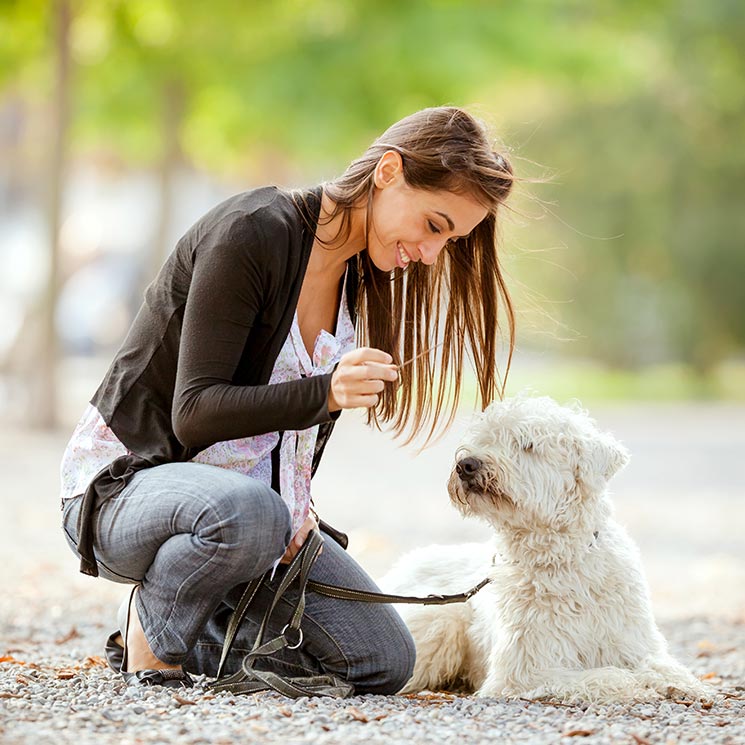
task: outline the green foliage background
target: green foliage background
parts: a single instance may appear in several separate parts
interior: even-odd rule
[[[446,103],[464,104],[494,124],[526,182],[506,230],[505,253],[527,343],[599,360],[617,368],[633,369],[677,361],[706,376],[725,360],[740,357],[745,344],[744,237],[745,5],[737,0],[643,0],[583,2],[452,0],[249,0],[79,0],[71,3],[73,72],[72,156],[105,149],[131,165],[155,167],[172,139],[185,161],[217,175],[250,183],[261,180],[305,181],[331,177],[393,121],[419,108]],[[0,97],[20,94],[26,105],[43,112],[53,81],[52,4],[41,0],[0,2]]]

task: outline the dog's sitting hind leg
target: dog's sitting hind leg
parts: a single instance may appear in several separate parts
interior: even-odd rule
[[[433,690],[460,688],[468,688],[468,681],[463,681],[463,672],[468,669],[469,643],[467,633],[470,622],[471,609],[467,604],[462,605],[411,607],[404,608],[405,620],[415,640],[417,651],[416,662],[412,676],[400,693],[412,693],[424,690]]]

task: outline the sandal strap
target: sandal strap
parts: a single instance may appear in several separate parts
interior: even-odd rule
[[[193,687],[194,683],[193,679],[187,673],[182,670],[170,669],[150,669],[146,670],[142,670],[131,673],[122,673],[122,677],[130,684],[135,682],[139,685],[168,685],[174,682],[178,682],[184,687]]]

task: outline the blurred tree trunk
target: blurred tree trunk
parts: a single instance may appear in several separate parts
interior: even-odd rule
[[[59,353],[55,322],[55,311],[59,288],[59,237],[61,217],[61,207],[65,174],[65,162],[69,116],[70,62],[69,32],[71,23],[71,12],[68,0],[56,0],[53,15],[55,74],[54,98],[52,106],[51,139],[52,145],[49,172],[49,188],[46,219],[48,227],[49,249],[49,270],[46,288],[42,302],[42,328],[39,340],[40,347],[35,370],[32,371],[32,385],[29,416],[30,423],[35,427],[52,428],[57,424],[57,397],[56,374]]]
[[[148,275],[145,279],[145,285],[149,284],[155,277],[172,248],[169,237],[173,213],[174,182],[177,168],[181,160],[181,150],[179,141],[181,124],[183,119],[185,98],[184,87],[180,80],[171,79],[164,83],[162,91],[163,108],[161,121],[162,141],[162,154],[159,171],[159,199],[160,205],[155,240]]]

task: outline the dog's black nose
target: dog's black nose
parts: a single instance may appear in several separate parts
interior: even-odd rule
[[[472,457],[466,457],[457,462],[456,467],[456,471],[461,480],[466,481],[472,480],[478,472],[482,465],[482,463],[479,459]]]

